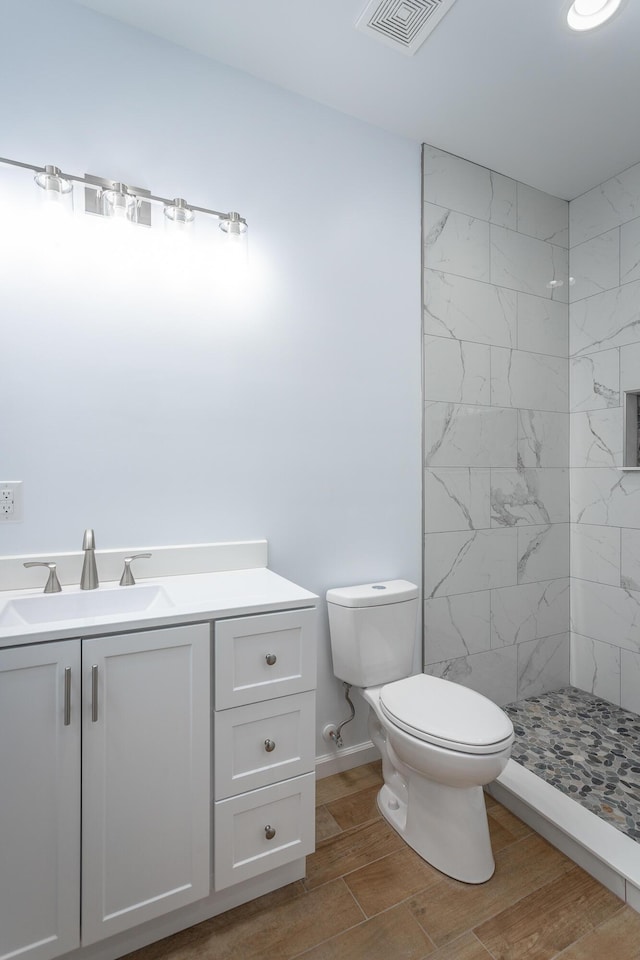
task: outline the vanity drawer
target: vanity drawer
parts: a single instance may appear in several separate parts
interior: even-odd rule
[[[234,708],[216,713],[214,743],[214,797],[218,800],[303,774],[314,770],[315,693],[306,693]]]
[[[220,890],[310,854],[314,849],[314,823],[315,775],[312,773],[225,800],[214,803],[214,889]]]
[[[315,634],[317,610],[303,609],[217,621],[215,625],[215,709],[220,710],[315,689],[316,661]]]

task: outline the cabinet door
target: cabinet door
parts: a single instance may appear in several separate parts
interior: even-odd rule
[[[79,946],[80,785],[80,640],[38,644],[0,650],[0,957],[4,960],[20,955],[21,960],[48,960]]]
[[[200,624],[83,640],[83,711],[82,942],[87,945],[207,896],[210,889],[210,626]]]

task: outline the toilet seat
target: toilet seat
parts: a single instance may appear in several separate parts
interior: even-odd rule
[[[384,685],[380,691],[380,707],[389,721],[416,738],[443,748],[469,754],[490,754],[499,752],[509,745],[513,738],[513,726],[510,719],[496,704],[477,692],[449,681],[423,674],[419,674]]]

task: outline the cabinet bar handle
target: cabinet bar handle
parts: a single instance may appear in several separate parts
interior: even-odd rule
[[[64,725],[70,725],[71,721],[71,667],[66,667],[64,671]]]
[[[91,670],[92,703],[92,722],[97,722],[98,718],[98,665],[92,665]]]

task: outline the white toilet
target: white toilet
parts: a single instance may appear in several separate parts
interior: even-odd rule
[[[357,687],[370,707],[369,729],[372,740],[381,752],[384,783],[378,795],[378,805],[384,817],[419,855],[446,875],[468,883],[482,883],[491,877],[495,868],[489,836],[482,786],[496,778],[503,770],[509,758],[514,735],[511,721],[499,707],[482,695],[455,683],[423,674],[411,676],[418,604],[418,588],[408,581],[397,580],[329,590],[327,596],[334,674],[346,683]]]

